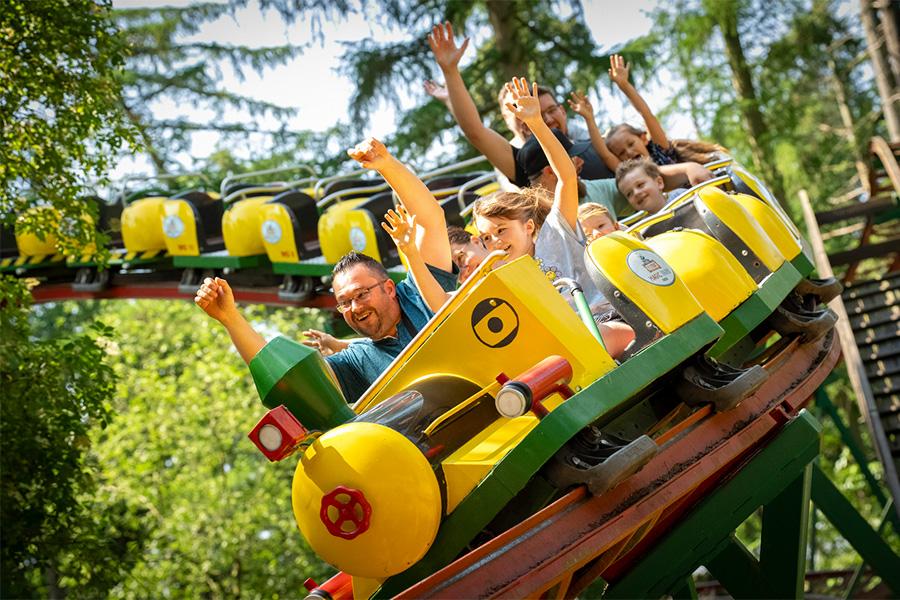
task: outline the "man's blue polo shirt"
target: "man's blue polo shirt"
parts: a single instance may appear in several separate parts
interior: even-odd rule
[[[368,338],[353,342],[344,350],[326,358],[336,375],[346,400],[351,403],[357,401],[368,388],[385,370],[426,324],[434,314],[425,303],[411,277],[409,276],[395,287],[401,313],[401,319],[397,327],[398,335],[375,341]],[[456,274],[438,269],[430,265],[429,269],[443,289],[448,292],[456,289],[457,281]]]

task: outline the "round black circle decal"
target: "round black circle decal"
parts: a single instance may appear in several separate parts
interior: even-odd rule
[[[480,342],[489,347],[498,348],[506,346],[514,340],[518,332],[519,320],[516,312],[508,302],[499,298],[487,298],[478,303],[473,310],[471,320],[473,332]]]

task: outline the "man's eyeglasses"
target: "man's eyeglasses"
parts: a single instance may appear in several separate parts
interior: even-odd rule
[[[562,107],[558,104],[554,104],[549,107],[541,112],[541,116],[546,120],[556,114]]]
[[[374,288],[379,286],[387,280],[382,280],[370,286],[363,288],[348,300],[343,301],[338,303],[336,307],[340,313],[344,313],[350,310],[354,301],[359,302],[364,302],[369,296]]]

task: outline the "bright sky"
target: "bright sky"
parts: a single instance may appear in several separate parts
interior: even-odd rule
[[[297,130],[322,130],[346,118],[348,105],[354,86],[350,80],[337,74],[344,43],[372,37],[382,41],[401,40],[407,33],[375,28],[361,16],[353,15],[344,22],[323,24],[324,44],[313,44],[289,64],[259,73],[246,72],[246,79],[240,81],[225,64],[223,85],[228,89],[282,106],[296,108],[298,113],[289,122],[289,128]],[[207,23],[191,41],[209,41],[254,47],[287,44],[306,46],[311,40],[309,23],[300,22],[288,27],[274,11],[261,12],[255,0],[251,0],[248,6],[230,17]],[[651,24],[645,13],[655,5],[655,0],[624,2],[620,0],[583,0],[587,23],[599,48],[609,49],[648,32]],[[360,136],[385,136],[393,131],[396,114],[389,106],[375,112]],[[191,160],[206,157],[215,149],[218,138],[214,132],[195,133],[191,155],[182,157],[184,164],[189,167]],[[158,117],[169,119],[183,114],[202,120],[205,116],[202,111],[158,102],[152,107]],[[114,175],[114,179],[139,172],[152,172],[147,159],[135,157],[121,162]],[[186,0],[114,0],[113,7],[182,6],[192,3]],[[629,114],[619,98],[604,98],[603,103],[609,118],[616,121],[636,119],[636,114]],[[690,135],[690,125],[686,121],[667,124],[676,136]],[[647,94],[652,106],[662,106],[667,99],[658,96],[659,90],[649,89]],[[264,153],[265,147],[250,140],[244,151],[246,155]],[[403,100],[405,106],[412,106],[421,101],[421,96],[405,96]],[[231,113],[228,120],[240,121],[241,113]]]

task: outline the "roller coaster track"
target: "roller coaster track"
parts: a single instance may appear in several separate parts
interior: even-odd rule
[[[639,584],[629,574],[654,556],[652,550],[664,543],[665,536],[692,518],[693,510],[765,451],[781,457],[767,466],[771,482],[805,467],[817,451],[818,432],[808,440],[814,447],[783,449],[788,440],[779,442],[780,434],[795,417],[840,357],[834,334],[829,334],[809,345],[793,340],[763,363],[770,377],[755,394],[730,411],[713,415],[705,408],[656,439],[663,450],[640,471],[609,492],[594,497],[581,485],[558,501],[431,576],[399,594],[403,598],[573,597],[599,577],[610,584],[610,597],[656,597],[671,591],[701,563],[711,568],[721,552],[732,549],[731,532],[761,504],[769,502],[781,491],[771,485],[746,487],[722,519],[706,514],[706,526],[694,529],[691,548],[682,548],[681,557],[670,556],[670,566]]]

